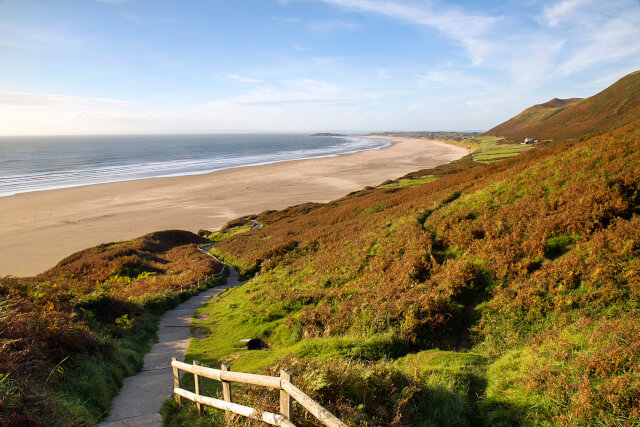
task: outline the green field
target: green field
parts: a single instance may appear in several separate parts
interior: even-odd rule
[[[401,179],[397,181],[386,184],[381,185],[380,188],[410,188],[418,186],[429,183],[434,181],[439,178],[436,176],[426,176],[415,179]]]
[[[473,139],[478,142],[478,148],[470,154],[475,162],[485,163],[490,163],[511,157],[531,148],[530,146],[519,144],[498,144],[503,138],[491,136],[481,136]]]

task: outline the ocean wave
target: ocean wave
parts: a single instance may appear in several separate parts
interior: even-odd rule
[[[335,156],[363,151],[383,148],[391,144],[386,141],[368,138],[348,137],[332,137],[327,139],[332,143],[320,148],[283,150],[270,153],[256,154],[221,153],[205,158],[193,158],[178,160],[146,162],[114,165],[88,165],[75,162],[68,162],[76,167],[65,170],[47,170],[35,172],[15,173],[0,173],[0,197],[8,196],[27,192],[40,191],[96,184],[152,178],[169,177],[204,174],[231,168],[269,164],[278,162]]]

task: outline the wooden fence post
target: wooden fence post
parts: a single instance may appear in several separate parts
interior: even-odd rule
[[[231,402],[232,397],[231,394],[231,388],[230,383],[226,381],[222,381],[223,393],[223,399],[227,402]],[[221,365],[221,370],[224,371],[229,371],[230,369],[229,365],[228,364],[223,362]]]
[[[195,395],[198,396],[200,395],[200,391],[202,387],[202,379],[196,374],[194,374],[194,387]],[[201,416],[201,404],[198,402],[196,402],[197,411],[199,416]],[[193,360],[193,365],[199,366],[200,362],[196,360]]]
[[[280,392],[280,414],[284,416],[287,420],[291,420],[292,408],[292,404],[290,395],[286,391],[281,389]],[[292,377],[291,372],[285,369],[280,370],[280,377],[290,382]]]
[[[234,413],[245,417],[262,421],[272,425],[295,427],[290,420],[293,416],[292,403],[294,399],[322,424],[331,427],[347,427],[344,423],[303,392],[292,383],[293,375],[288,369],[281,370],[279,377],[261,375],[230,371],[228,363],[223,363],[220,369],[215,369],[203,367],[196,361],[191,364],[176,361],[176,358],[172,358],[172,365],[174,376],[174,392],[176,400],[180,403],[182,398],[195,402],[201,409],[201,405],[209,406]],[[280,415],[231,402],[231,395],[230,382],[238,382],[281,390],[280,397]],[[223,383],[224,400],[202,395],[202,377],[209,378]],[[195,383],[195,393],[180,388],[179,370],[193,374]]]
[[[173,370],[174,388],[180,388],[180,381],[179,377],[178,368],[174,366],[173,365]],[[177,403],[180,405],[181,403],[181,399],[179,395],[175,393],[175,398]],[[172,362],[176,361],[176,357],[172,357]]]

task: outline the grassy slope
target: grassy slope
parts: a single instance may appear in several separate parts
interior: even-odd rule
[[[640,414],[640,311],[640,121],[616,131],[584,141],[539,148],[501,162],[460,171],[416,187],[369,188],[328,204],[308,204],[257,216],[266,227],[233,236],[218,243],[215,252],[244,271],[261,274],[244,287],[233,289],[202,308],[196,325],[212,334],[210,338],[194,339],[187,356],[212,364],[231,359],[232,369],[275,373],[280,366],[292,366],[302,387],[351,424],[425,424],[631,424]],[[250,390],[236,394],[249,402],[274,409],[275,397]],[[239,338],[261,337],[271,348],[251,351],[237,348]],[[299,413],[301,424],[312,422]],[[424,176],[440,173],[426,170]]]
[[[169,289],[207,275],[220,268],[214,260],[196,250],[196,244],[207,241],[191,233],[179,231],[153,233],[131,241],[106,244],[79,252],[67,258],[50,270],[33,278],[1,278],[0,283],[0,413],[0,425],[59,425],[92,424],[105,414],[124,377],[140,369],[143,357],[155,335],[157,321],[164,310],[174,306],[198,290],[181,293],[164,293]]]
[[[640,70],[624,77],[610,87],[595,95],[586,99],[552,100],[544,104],[533,106],[511,119],[495,127],[484,134],[504,137],[513,141],[521,141],[528,136],[540,140],[563,140],[597,134],[615,129],[625,124],[640,119]]]

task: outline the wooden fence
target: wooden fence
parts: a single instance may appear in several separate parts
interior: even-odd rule
[[[198,250],[203,253],[210,256],[220,263],[223,267],[220,272],[208,275],[188,283],[177,286],[171,289],[166,291],[165,294],[169,293],[178,292],[182,292],[201,285],[213,280],[222,278],[226,269],[229,268],[223,262],[216,257],[202,249],[209,245],[199,245]]]
[[[201,405],[209,406],[237,414],[273,425],[288,427],[295,427],[291,420],[292,408],[292,398],[313,415],[323,424],[330,427],[347,427],[344,423],[312,399],[293,384],[291,374],[283,369],[280,377],[276,377],[230,371],[228,365],[222,364],[221,369],[217,369],[200,366],[198,362],[194,361],[193,365],[177,361],[174,357],[172,361],[174,384],[174,392],[176,401],[181,404],[181,397],[195,402],[200,413]],[[275,414],[232,402],[231,382],[238,382],[276,389],[280,391],[280,414]],[[202,377],[208,378],[222,382],[223,388],[223,400],[200,395]],[[179,370],[192,373],[194,377],[194,384],[195,394],[180,387],[180,379]]]
[[[219,279],[223,277],[224,267],[221,272],[213,274],[207,275],[203,277],[188,283],[177,286],[165,292],[166,293],[178,292],[182,292],[190,289],[204,284],[212,280]]]

